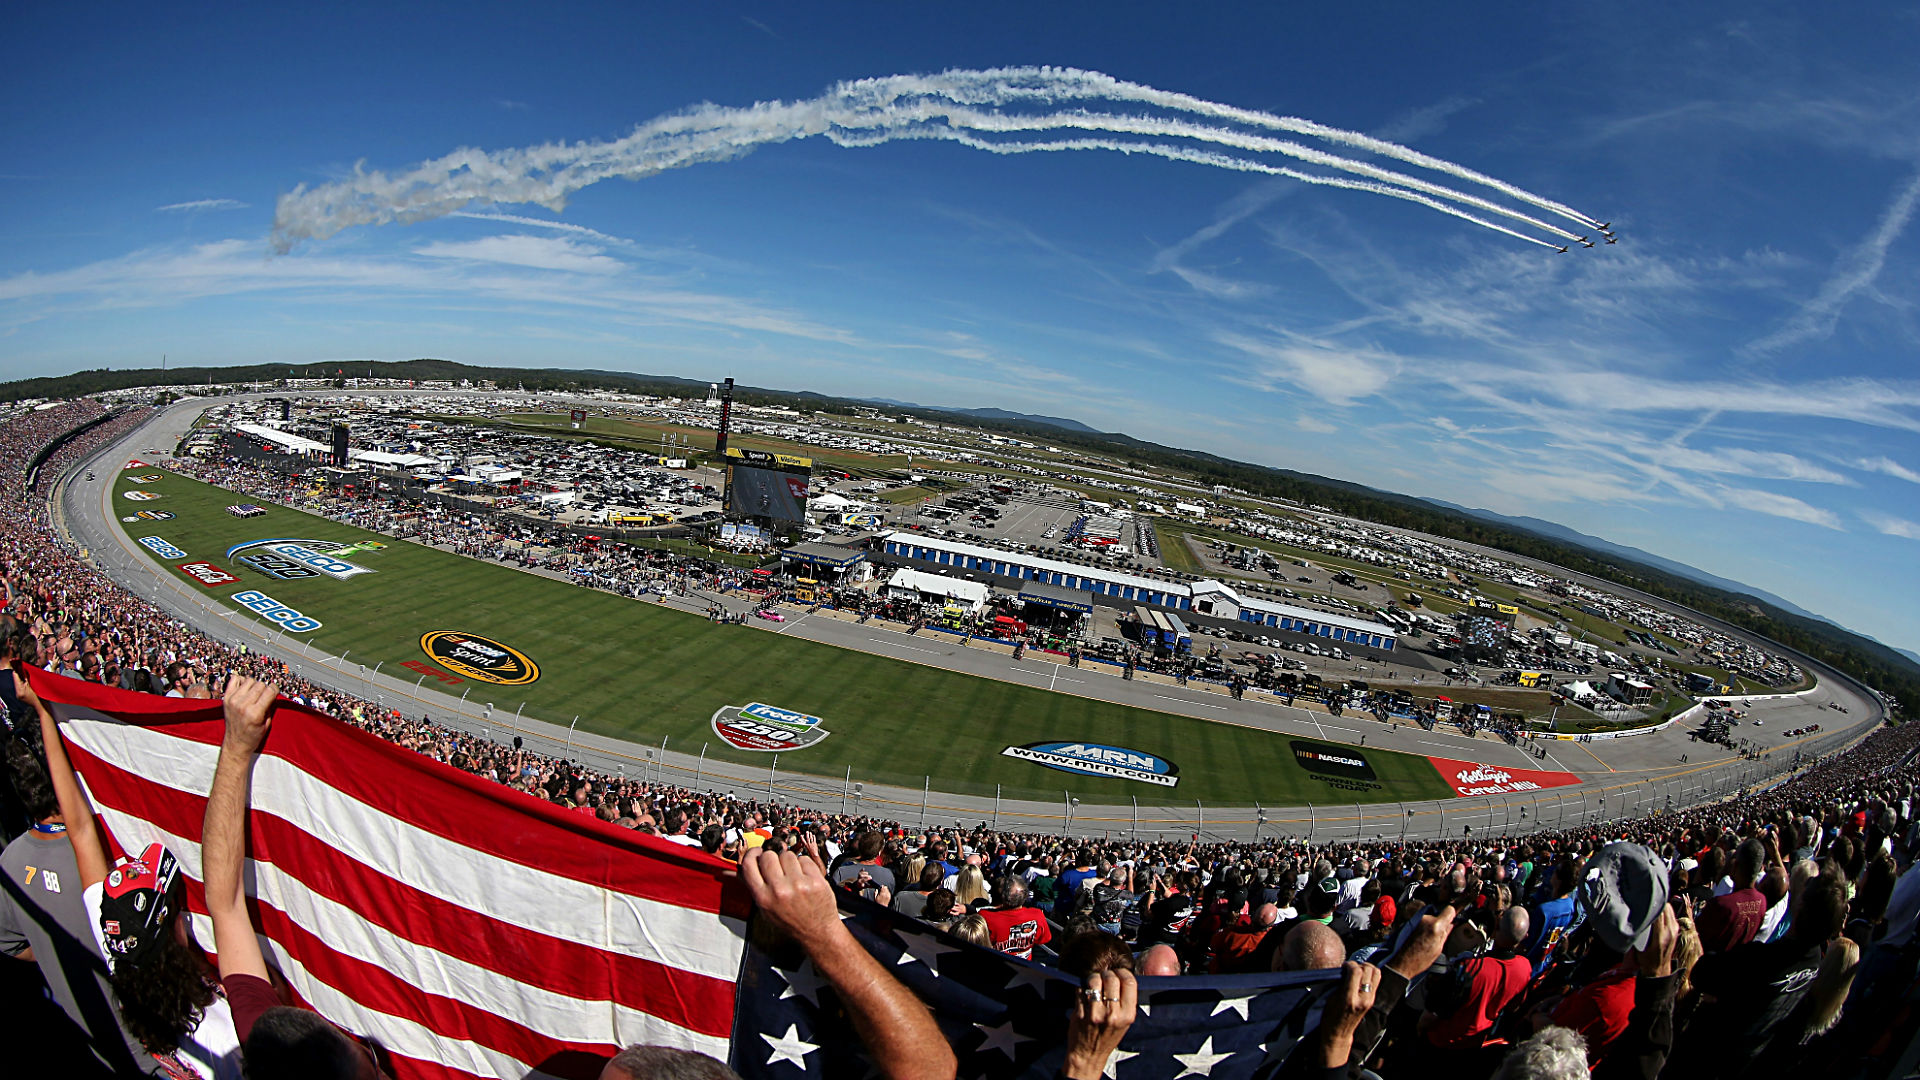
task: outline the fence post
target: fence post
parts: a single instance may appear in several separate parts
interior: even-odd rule
[[[1196,799],[1197,817],[1196,834],[1204,834],[1204,808],[1200,800]]]
[[[774,784],[775,772],[777,769],[778,756],[776,752],[773,756],[770,767],[768,785],[768,797],[770,802],[774,800]]]
[[[1307,807],[1309,811],[1309,827],[1308,842],[1312,841],[1315,829],[1315,814],[1313,804],[1308,802]]]
[[[1137,795],[1130,796],[1132,803],[1132,819],[1131,838],[1137,842],[1138,822],[1138,812]]]
[[[694,787],[696,791],[699,789],[704,769],[704,758],[708,748],[708,744],[703,742],[702,748],[697,765],[696,776]]]
[[[924,828],[928,802],[928,793],[930,789],[930,776],[923,775],[923,799],[920,814],[920,827]]]
[[[993,810],[993,829],[997,831],[998,825],[998,816],[1001,798],[1002,784],[996,783],[996,792]]]

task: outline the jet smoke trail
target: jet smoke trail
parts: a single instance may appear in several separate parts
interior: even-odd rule
[[[671,169],[736,158],[762,146],[819,136],[844,147],[868,147],[905,139],[939,139],[1000,154],[1080,150],[1138,153],[1230,170],[1262,173],[1407,200],[1513,237],[1556,249],[1562,247],[1480,217],[1493,214],[1567,240],[1574,234],[1511,206],[1374,164],[1259,133],[1280,130],[1379,155],[1488,188],[1503,196],[1594,229],[1598,222],[1561,204],[1460,166],[1389,142],[1307,121],[1247,110],[1073,69],[1015,68],[856,80],[839,84],[816,99],[729,107],[706,104],[644,122],[623,139],[486,152],[465,147],[397,174],[357,169],[352,177],[309,189],[303,184],[278,200],[271,244],[283,254],[303,239],[323,239],[351,226],[427,220],[481,204],[534,203],[558,212],[572,193],[607,178],[641,179]],[[1018,106],[1097,102],[1153,108],[1180,116],[1090,111],[1084,108],[1035,113]],[[1275,155],[1348,175],[1354,180],[1183,144],[1222,146],[1245,155]],[[1084,130],[1090,137],[1034,141],[1005,138],[1009,133]]]

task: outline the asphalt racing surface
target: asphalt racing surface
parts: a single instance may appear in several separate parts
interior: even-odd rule
[[[786,623],[751,623],[773,632],[1058,692],[1332,742],[1475,762],[1496,769],[1566,770],[1582,778],[1578,785],[1526,793],[1411,803],[1352,804],[1330,787],[1327,802],[1297,807],[1211,807],[1170,799],[1171,792],[1147,788],[1138,805],[1076,805],[1071,774],[1060,773],[1061,800],[1046,804],[941,793],[933,776],[922,790],[853,785],[842,780],[737,766],[519,718],[315,652],[276,645],[258,625],[162,576],[121,531],[111,504],[112,478],[128,458],[167,457],[209,400],[173,404],[142,428],[77,466],[62,482],[59,522],[105,573],[213,637],[281,657],[303,678],[502,742],[518,734],[529,743],[610,773],[656,776],[670,783],[756,793],[823,809],[855,809],[906,822],[942,826],[991,820],[1004,828],[1052,832],[1073,833],[1223,839],[1283,834],[1325,841],[1360,838],[1505,833],[1630,815],[1722,797],[1790,770],[1795,754],[1826,755],[1864,736],[1879,719],[1879,706],[1839,674],[1813,664],[1820,683],[1802,694],[1731,699],[1749,714],[1733,732],[1766,755],[1758,761],[1688,737],[1696,717],[1643,736],[1590,742],[1546,740],[1544,761],[1494,736],[1471,738],[1444,724],[1432,732],[1406,723],[1396,728],[1351,711],[1342,717],[1268,701],[1259,693],[1237,702],[1221,691],[1144,675],[1127,682],[1116,669],[1091,663],[1075,668],[1033,652],[1016,662],[1005,648],[929,630],[910,635],[894,626],[790,609]],[[716,601],[743,612],[750,600],[697,593],[667,601],[698,613]],[[1815,737],[1785,738],[1784,731],[1817,724],[1824,729]]]

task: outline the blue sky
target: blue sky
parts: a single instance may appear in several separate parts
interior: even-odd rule
[[[700,6],[700,11],[489,5],[159,12],[15,7],[0,52],[0,379],[105,366],[436,356],[474,363],[606,368],[1065,416],[1145,438],[1559,522],[1744,580],[1897,645],[1920,649],[1920,228],[1920,12],[1759,6],[1731,9],[1486,7],[1469,19],[1423,5],[1266,12],[968,5],[963,13]],[[842,81],[1033,65],[1082,69],[1193,98],[1387,138],[1611,223],[1621,242],[1561,254],[1403,199],[1134,151],[987,152],[943,138],[762,137],[820,112],[819,98]],[[1133,99],[1068,102],[1114,123],[1203,122],[1241,142],[1183,142],[1267,167],[1300,164],[1244,141],[1278,137],[1472,193],[1592,236],[1591,230],[1470,182],[1356,149]],[[732,149],[637,179],[578,175],[660,149],[619,139],[705,103]],[[1090,134],[1029,129],[981,137],[996,146]],[[479,169],[448,172],[442,159],[465,147]],[[1049,110],[986,105],[988,118]]]

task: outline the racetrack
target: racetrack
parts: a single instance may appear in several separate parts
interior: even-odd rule
[[[312,580],[261,589],[328,622],[303,649],[322,681],[479,728],[488,727],[475,704],[391,676],[399,662],[424,660],[416,639],[424,629],[460,628],[527,649],[546,669],[526,695],[525,715],[563,720],[574,711],[615,738],[581,737],[599,750],[650,769],[632,738],[665,736],[672,750],[655,756],[694,775],[767,778],[769,756],[711,752],[703,763],[673,752],[699,740],[714,706],[764,700],[821,715],[835,735],[814,748],[780,758],[775,793],[837,802],[844,786],[858,780],[894,804],[889,815],[912,820],[920,793],[909,779],[931,775],[930,785],[969,790],[976,797],[931,796],[930,813],[986,817],[991,786],[1010,767],[1042,778],[1013,785],[999,804],[1004,824],[1018,819],[1058,830],[1067,795],[1110,805],[1075,809],[1075,828],[1131,826],[1127,796],[1143,795],[1143,832],[1261,828],[1252,811],[1217,808],[1219,803],[1298,803],[1300,810],[1268,809],[1267,832],[1358,835],[1439,828],[1439,803],[1418,803],[1410,825],[1395,806],[1353,808],[1344,789],[1319,786],[1294,766],[1278,733],[1355,743],[1365,727],[1369,761],[1403,761],[1378,753],[1382,747],[1518,768],[1566,768],[1590,781],[1581,787],[1517,800],[1451,800],[1446,826],[1519,827],[1522,810],[1532,819],[1599,814],[1602,792],[1611,791],[1617,811],[1657,805],[1668,795],[1687,802],[1737,773],[1758,775],[1772,766],[1733,760],[1722,749],[1687,742],[1681,730],[1594,744],[1552,743],[1555,761],[1533,762],[1502,742],[1342,718],[1148,681],[1126,682],[1093,669],[1024,662],[943,636],[915,635],[818,616],[766,630],[710,626],[703,619],[419,548],[419,590],[366,591],[334,616],[335,600]],[[1143,785],[1064,774],[999,757],[1001,746],[1046,738],[1096,738],[1103,743],[1147,749],[1182,766],[1182,782],[1175,792],[1143,790]],[[126,580],[154,582],[158,563],[124,537],[115,518],[142,506],[77,482],[66,505],[78,532],[88,532],[101,562]],[[1831,679],[1811,696],[1754,706],[1768,723],[1756,732],[1764,745],[1781,747],[1780,729],[1816,721],[1828,728],[1806,747],[1829,750],[1872,716],[1866,702],[1849,702],[1850,715],[1815,709]],[[95,462],[103,477],[147,445],[165,450],[198,408],[179,406]],[[232,641],[244,617],[209,611],[204,590],[170,570],[169,606]],[[639,629],[637,637],[566,627],[583,620],[578,606]],[[214,533],[159,534],[196,557],[225,547]],[[576,671],[521,641],[554,642],[589,666]],[[375,573],[326,587],[380,581],[380,559],[415,554],[395,547],[363,558]],[[1431,794],[1379,769],[1393,785],[1361,798]],[[219,517],[209,527],[238,525],[217,507],[241,499],[220,494],[201,501]],[[635,645],[660,653],[661,667],[634,673]],[[406,624],[483,613],[490,626]],[[494,731],[499,732],[513,688],[495,687]],[[522,719],[515,728],[542,738],[565,730]],[[1009,729],[995,717],[1052,728],[1042,736]],[[1053,803],[1012,798],[1058,784]],[[353,539],[365,536],[329,523],[326,538]],[[300,657],[287,634],[275,651]],[[293,534],[255,529],[242,539]],[[362,679],[362,656],[381,673]],[[809,780],[787,776],[795,767],[817,774]],[[1263,758],[1245,747],[1274,747]],[[681,679],[656,677],[678,669]]]

